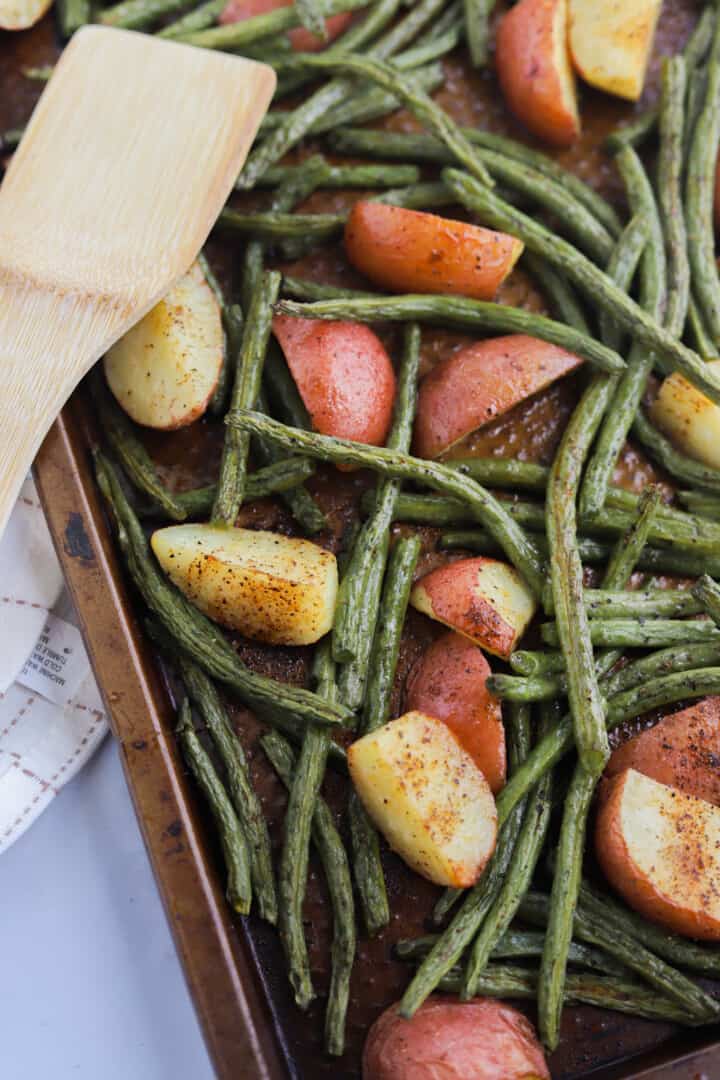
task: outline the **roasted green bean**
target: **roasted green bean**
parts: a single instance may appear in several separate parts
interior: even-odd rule
[[[241,21],[192,32],[175,33],[175,36],[184,43],[211,49],[238,50],[264,39],[301,25],[300,13],[294,4],[288,7],[279,8]],[[365,0],[323,0],[323,13],[325,17],[342,12],[354,10],[365,6]],[[127,0],[129,4],[138,0]]]
[[[548,915],[546,935],[538,980],[538,1022],[541,1039],[551,1051],[557,1047],[560,1035],[560,1022],[565,992],[566,972],[582,868],[587,819],[593,794],[599,778],[600,768],[591,760],[592,771],[587,770],[581,759],[576,767],[565,798]]]
[[[356,947],[355,915],[350,872],[345,848],[336,827],[332,813],[323,799],[319,797],[315,804],[312,822],[312,838],[322,861],[333,911],[332,971],[325,1022],[325,1044],[328,1054],[339,1055],[343,1054],[345,1038],[345,1020],[349,998],[349,984]],[[260,739],[262,747],[287,788],[291,787],[296,767],[295,755],[284,739],[275,732],[270,732]]]
[[[277,444],[320,459],[342,464],[360,465],[397,479],[411,479],[464,499],[472,508],[473,515],[477,517],[501,546],[532,589],[539,595],[542,590],[544,578],[542,566],[534,546],[506,512],[501,503],[477,483],[461,476],[445,465],[420,459],[387,448],[371,448],[358,443],[296,430],[253,412],[239,411],[229,416],[227,421],[230,425],[270,439]]]
[[[717,692],[720,687],[720,667],[707,667],[695,670],[672,671],[610,698],[605,713],[608,730],[647,712],[684,699],[696,698]],[[498,821],[502,823],[517,804],[537,782],[547,769],[553,766],[573,745],[572,723],[566,716],[530,753],[525,763],[510,779],[497,798]]]
[[[569,421],[553,464],[549,480],[545,520],[550,558],[550,581],[559,643],[565,658],[567,688],[577,747],[584,772],[598,777],[610,754],[602,703],[595,673],[588,617],[584,604],[582,563],[577,541],[576,499],[584,461],[614,392],[614,382],[606,376],[597,375],[590,383]],[[550,1019],[550,1009],[545,1014],[546,1036],[552,1046],[557,1035],[554,1025],[558,1018]]]
[[[60,0],[56,7],[59,26],[61,34],[64,39],[71,37],[74,32],[91,21],[92,13],[90,0]]]
[[[617,241],[607,265],[606,272],[616,285],[629,293],[639,263],[647,244],[650,227],[650,223],[643,214],[634,214]],[[600,313],[599,323],[601,340],[610,347],[619,351],[622,343],[622,334],[607,310]]]
[[[271,328],[273,304],[279,292],[281,275],[273,271],[264,273],[253,296],[244,331],[231,398],[230,410],[253,406],[257,399],[261,381],[264,359]],[[234,525],[245,491],[249,436],[230,427],[226,431],[217,490],[211,518],[212,522]]]
[[[238,914],[246,915],[250,912],[252,901],[252,890],[249,852],[245,835],[231,803],[209,757],[193,727],[189,703],[186,698],[180,707],[176,732],[187,764],[206,799],[217,825],[227,874],[226,892],[229,903]]]
[[[370,516],[358,535],[348,568],[341,583],[332,638],[334,657],[347,661],[341,670],[339,682],[341,700],[351,708],[358,708],[362,703],[368,674],[372,641],[377,623],[382,583],[389,549],[390,529],[400,486],[400,480],[387,477],[378,483]],[[417,395],[417,384],[420,359],[420,332],[418,326],[412,325],[406,328],[400,377],[397,390],[393,422],[388,439],[388,449],[406,453],[410,445]]]
[[[622,227],[612,207],[586,183],[544,154],[508,137],[480,129],[481,128],[462,128],[463,135],[474,145],[499,153],[510,159],[528,165],[564,188],[590,211],[612,235],[619,236]],[[441,141],[430,135],[390,131],[380,131],[364,129],[345,129],[332,134],[332,146],[340,153],[383,158],[392,160],[430,162],[440,164],[452,164],[453,157]]]
[[[184,657],[176,660],[187,694],[199,712],[221,759],[232,804],[245,836],[249,852],[252,886],[261,917],[274,924],[277,920],[278,911],[269,834],[261,803],[252,785],[246,758],[239,740],[233,731],[221,700],[212,682],[196,664]]]
[[[720,627],[720,588],[717,584],[709,575],[705,574],[693,585],[692,594],[701,605],[716,625]]]
[[[562,324],[519,308],[461,297],[411,294],[384,298],[328,301],[306,304],[283,300],[276,306],[281,313],[328,320],[343,319],[364,322],[393,321],[414,321],[449,326],[459,329],[529,334],[576,353],[601,370],[613,374],[623,371],[624,363],[618,355],[587,335]]]
[[[336,165],[327,163],[327,171],[318,187],[331,189],[358,188],[394,188],[418,183],[420,179],[420,171],[417,166],[388,164],[378,165],[369,164],[349,165]],[[300,165],[271,166],[259,179],[258,186],[269,186],[273,187],[293,178],[304,167],[304,163]]]
[[[605,893],[601,894],[584,881],[581,887],[580,896],[585,908],[601,917],[610,931],[617,930],[635,939],[666,960],[699,973],[716,976],[720,973],[720,950],[715,947],[694,942],[666,930],[621,905],[617,900]]]
[[[413,576],[421,545],[418,537],[405,537],[398,541],[390,557],[370,661],[370,671],[363,710],[362,733],[371,732],[389,720],[390,703],[402,632]],[[390,915],[377,837],[373,826],[354,790],[350,796],[351,835],[356,884],[368,932],[373,935],[388,924]]]
[[[498,942],[507,931],[516,913],[522,897],[528,889],[544,844],[549,826],[552,801],[552,772],[548,771],[529,796],[509,869],[495,901],[487,915],[477,936],[473,942],[467,962],[462,997],[469,1000],[477,991],[479,977],[497,948]],[[539,733],[542,738],[553,715],[551,706],[543,710]]]
[[[182,11],[189,6],[192,0],[122,0],[124,1],[101,11],[97,20],[104,25],[136,30],[145,29],[165,16],[175,14]]]
[[[715,346],[720,342],[720,279],[715,261],[714,206],[715,176],[720,138],[720,111],[717,106],[720,95],[720,18],[716,16],[714,34],[707,65],[708,75],[705,99],[693,134],[688,161],[685,194],[688,252],[692,275],[693,290]]]
[[[299,1008],[306,1009],[315,995],[312,984],[309,960],[303,925],[302,911],[307,882],[310,836],[314,811],[318,800],[330,746],[330,738],[326,729],[310,725],[305,734],[290,786],[288,803],[283,826],[283,841],[278,876],[279,898],[279,928],[289,970],[289,979]],[[316,651],[314,665],[315,682],[323,698],[332,704],[337,700],[334,665],[328,642],[324,642]]]
[[[664,320],[669,331],[678,337],[682,335],[686,320],[690,294],[690,269],[687,247],[687,234],[682,195],[683,152],[686,85],[686,65],[681,55],[664,60],[662,72],[662,87],[659,124],[660,134],[657,187],[659,209],[666,243],[668,279],[667,303]]]
[[[174,521],[184,521],[188,512],[178,498],[166,488],[159,476],[152,460],[137,436],[132,423],[125,413],[115,401],[97,370],[91,378],[92,394],[102,432],[114,454],[133,486],[152,500],[153,507]]]
[[[226,0],[205,0],[207,1],[168,25],[159,32],[157,36],[164,38],[174,38],[206,29],[214,24],[226,5]]]
[[[616,386],[592,455],[587,466],[580,496],[580,515],[590,517],[596,516],[604,505],[615,464],[625,442],[653,366],[654,357],[644,343],[635,341],[632,346],[626,368]],[[641,276],[640,304],[656,321],[661,318],[667,290],[665,246],[661,222],[654,194],[643,165],[633,148],[628,146],[617,155],[616,163],[624,181],[632,213],[641,214],[648,224],[649,235],[640,264]]]

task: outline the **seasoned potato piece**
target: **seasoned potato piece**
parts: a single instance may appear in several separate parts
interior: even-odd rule
[[[590,84],[611,94],[636,102],[642,93],[656,25],[663,0],[569,0],[570,26],[570,51],[576,70]]]
[[[665,379],[651,410],[652,419],[661,430],[688,455],[705,464],[720,469],[720,407],[715,404],[680,374],[674,373]],[[720,374],[720,360],[709,361],[707,367]]]
[[[543,1052],[531,1024],[526,1017],[506,1003],[490,999],[462,1002],[455,998],[433,995],[424,1002],[410,1020],[402,1018],[397,1004],[390,1007],[376,1020],[368,1034],[363,1053],[363,1080],[503,1080],[551,1080]]]
[[[598,815],[596,829],[596,854],[609,880],[630,906],[642,915],[680,934],[720,942],[720,809],[707,802],[660,783],[632,769],[628,769],[612,782],[611,790]]]
[[[688,708],[663,718],[654,726],[644,730],[615,749],[606,767],[604,784],[629,767],[663,784],[720,806],[720,697],[708,697],[692,704]]]
[[[437,458],[472,431],[492,422],[520,403],[576,369],[583,363],[579,357],[558,347],[529,336],[517,334],[483,340],[463,348],[438,363],[421,383],[415,425],[415,448],[418,455],[427,458]]]
[[[579,137],[581,129],[577,98],[575,74],[570,61],[567,30],[568,10],[567,0],[521,0],[508,10],[498,26],[496,45],[496,65],[499,81],[508,106],[529,130],[553,146],[568,147]]]
[[[381,341],[371,329],[363,324],[339,321],[326,321],[279,315],[273,319],[273,331],[282,349],[291,373],[315,429],[320,433],[381,446],[385,441],[392,419],[396,382],[391,360]]]
[[[21,30],[31,27],[41,19],[51,5],[51,0],[0,0],[0,28],[6,30]]]
[[[352,207],[345,229],[345,248],[351,263],[372,281],[392,291],[459,295],[488,300],[492,299],[522,253],[524,244],[514,236],[433,214],[369,201],[359,201]]]
[[[536,603],[526,584],[512,566],[490,558],[476,557],[457,561],[432,571],[420,580],[412,590],[410,602],[416,609],[456,630],[495,655],[507,658],[515,648],[536,610]]]
[[[225,344],[219,305],[196,262],[169,293],[109,350],[105,358],[105,373],[110,388],[120,404],[132,419],[144,426],[166,430],[187,426],[203,414],[217,383],[223,360]]]
[[[490,666],[479,648],[462,635],[449,631],[436,640],[419,658],[409,674],[406,684],[405,708],[409,711],[419,711],[441,720],[453,731],[461,745],[469,752],[487,780],[494,794],[504,786],[506,773],[506,745],[500,700],[486,689],[486,680],[491,674]]]
[[[239,630],[247,637],[274,644],[305,645],[318,641],[332,627],[338,583],[337,566],[334,555],[309,541],[268,532],[199,524],[170,526],[154,532],[151,542],[156,557],[175,585],[203,612],[222,625]]]
[[[473,760],[442,721],[418,712],[410,712],[353,743],[348,752],[348,763],[352,780],[368,813],[391,846],[415,871],[439,885],[468,887],[476,881],[494,850],[497,822],[495,804],[489,785]]]

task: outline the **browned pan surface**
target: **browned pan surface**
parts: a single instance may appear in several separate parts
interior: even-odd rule
[[[136,605],[117,560],[91,476],[89,450],[95,439],[89,407],[80,389],[47,439],[35,468],[42,498],[122,751],[126,773],[167,913],[219,1076],[251,1078],[297,1076],[306,1080],[359,1077],[360,1048],[369,1023],[403,989],[408,969],[392,959],[392,941],[423,932],[437,892],[387,855],[393,922],[384,935],[372,942],[362,938],[353,981],[346,1056],[338,1062],[325,1058],[321,1048],[324,993],[328,976],[329,910],[319,869],[312,865],[306,913],[314,980],[321,996],[305,1015],[292,1006],[276,934],[256,920],[232,920],[222,897],[218,858],[200,801],[185,776],[173,743],[171,702],[158,665],[142,637]],[[715,1080],[720,1074],[720,1031],[690,1033],[585,1007],[565,1011],[562,1046],[550,1061],[555,1080],[570,1080],[590,1073],[605,1080],[642,1076]],[[576,387],[569,379],[467,443],[462,452],[499,453],[545,461],[552,456],[558,433],[575,399]],[[39,90],[20,75],[22,65],[49,62],[57,52],[50,19],[30,33],[0,38],[0,129],[23,123]],[[149,436],[148,447],[175,487],[206,482],[215,472],[219,457],[220,429],[203,422],[171,435]],[[462,64],[451,60],[439,100],[460,119],[522,134],[506,119],[489,76],[468,73]],[[630,111],[626,106],[587,91],[583,112],[587,132],[580,146],[560,158],[612,194],[614,181],[609,164],[596,148],[604,133]],[[261,727],[247,711],[235,708],[232,716],[246,748],[276,839],[284,808],[284,795],[256,743]],[[335,545],[368,480],[363,474],[346,474],[342,480],[322,471],[312,484],[334,524],[326,543]],[[308,676],[306,650],[270,650],[239,639],[235,643],[244,660],[267,673],[300,683]],[[654,93],[659,55],[679,48],[696,13],[693,0],[667,0],[649,92]],[[304,275],[352,282],[339,249],[310,257],[299,268]],[[399,672],[399,689],[410,664],[434,630],[419,616],[410,616]],[[291,526],[281,510],[268,500],[242,510],[245,522],[283,529]],[[650,471],[640,456],[628,448],[620,472],[630,486],[640,486]],[[426,335],[426,367],[458,345],[459,335]],[[543,301],[519,273],[505,298],[539,308]],[[348,200],[340,193],[313,197],[305,208],[321,210]],[[330,774],[325,789],[332,804],[340,806],[343,784]],[[428,529],[424,570],[433,562],[434,536]],[[389,120],[390,128],[414,126],[404,113]]]

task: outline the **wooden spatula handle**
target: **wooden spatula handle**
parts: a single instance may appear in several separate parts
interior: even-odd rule
[[[46,434],[77,381],[97,357],[88,351],[88,345],[111,334],[115,319],[111,311],[96,305],[89,306],[75,298],[42,291],[23,281],[0,284],[0,537],[3,532],[23,482]]]
[[[189,47],[144,35],[93,26],[74,34],[34,112],[0,189],[0,533],[6,522],[24,478],[49,427],[78,381],[107,349],[154,305],[189,267],[204,242],[237,177],[275,88],[275,75],[270,67],[228,55]]]

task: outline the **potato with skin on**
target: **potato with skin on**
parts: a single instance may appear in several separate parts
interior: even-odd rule
[[[465,888],[475,883],[494,851],[497,831],[497,816],[494,798],[486,780],[471,757],[442,720],[417,712],[410,712],[355,741],[348,749],[348,767],[353,784],[368,814],[393,849],[417,873],[438,885]]]
[[[675,372],[665,378],[658,394],[650,409],[650,417],[659,429],[689,456],[713,468],[720,468],[720,408],[679,373]],[[720,360],[708,361],[707,367],[716,374],[720,373]]]
[[[507,659],[514,650],[536,611],[536,599],[514,567],[491,558],[477,557],[458,560],[436,569],[423,577],[413,588],[410,598],[411,605],[419,611],[457,631],[492,654]]]
[[[524,248],[523,242],[507,234],[428,213],[379,203],[360,201],[353,206],[345,227],[344,244],[350,262],[375,283],[392,291],[457,295],[491,301],[517,261]]]
[[[156,531],[151,538],[151,546],[162,568],[185,596],[210,618],[228,628],[240,630],[246,637],[272,644],[305,645],[316,642],[332,628],[337,593],[338,575],[335,556],[310,541],[265,531],[200,524],[169,526]]]
[[[508,106],[530,131],[548,143],[559,148],[569,147],[579,138],[581,127],[577,98],[575,77],[570,61],[567,37],[567,0],[520,0],[502,18],[498,27],[496,41],[496,67],[501,88]]]
[[[559,347],[526,335],[515,334],[483,340],[461,349],[437,364],[423,380],[420,386],[414,436],[416,454],[428,458],[437,458],[470,433],[501,416],[518,404],[578,368],[583,362],[581,358]]]
[[[225,341],[219,305],[197,261],[161,301],[156,305],[109,350],[104,361],[106,380],[117,401],[134,421],[144,426],[164,430],[170,430],[186,426],[202,416],[215,389],[224,359]]]
[[[279,343],[315,430],[321,433],[373,445],[384,445],[392,419],[396,382],[392,363],[381,341],[369,327],[359,323],[308,319],[293,316],[279,315],[273,318],[273,332]]]
[[[610,883],[632,908],[643,916],[676,933],[703,940],[720,941],[720,808],[649,778],[634,769],[627,769],[615,778],[597,816],[595,837],[597,858]]]
[[[626,769],[631,768],[656,781],[720,807],[720,696],[702,699],[683,710],[665,717],[652,727],[641,732],[614,750],[606,767],[601,795],[607,790],[608,782]]]
[[[292,48],[295,52],[317,52],[322,50],[339,36],[349,25],[354,15],[351,11],[330,16],[324,21],[328,39],[324,40],[303,27],[296,27],[286,32]],[[289,6],[294,0],[229,0],[219,17],[219,24],[224,25],[235,23],[285,7]]]
[[[0,0],[0,29],[12,31],[22,30],[32,27],[41,19],[51,6],[52,0]]]
[[[363,1080],[502,1080],[552,1080],[542,1049],[531,1024],[519,1011],[499,1000],[484,999],[462,1002],[456,998],[436,994],[429,997],[409,1020],[399,1015],[399,1004],[394,1004],[379,1016],[369,1031],[363,1051]]]
[[[571,57],[576,70],[589,84],[610,94],[636,102],[642,94],[655,31],[663,0],[569,0],[569,40]]]
[[[492,671],[481,650],[465,637],[452,630],[441,636],[422,653],[411,670],[406,682],[405,707],[407,711],[418,711],[442,720],[451,730],[484,775],[493,793],[497,794],[504,786],[506,775],[506,746],[500,699],[489,692],[485,683]]]

